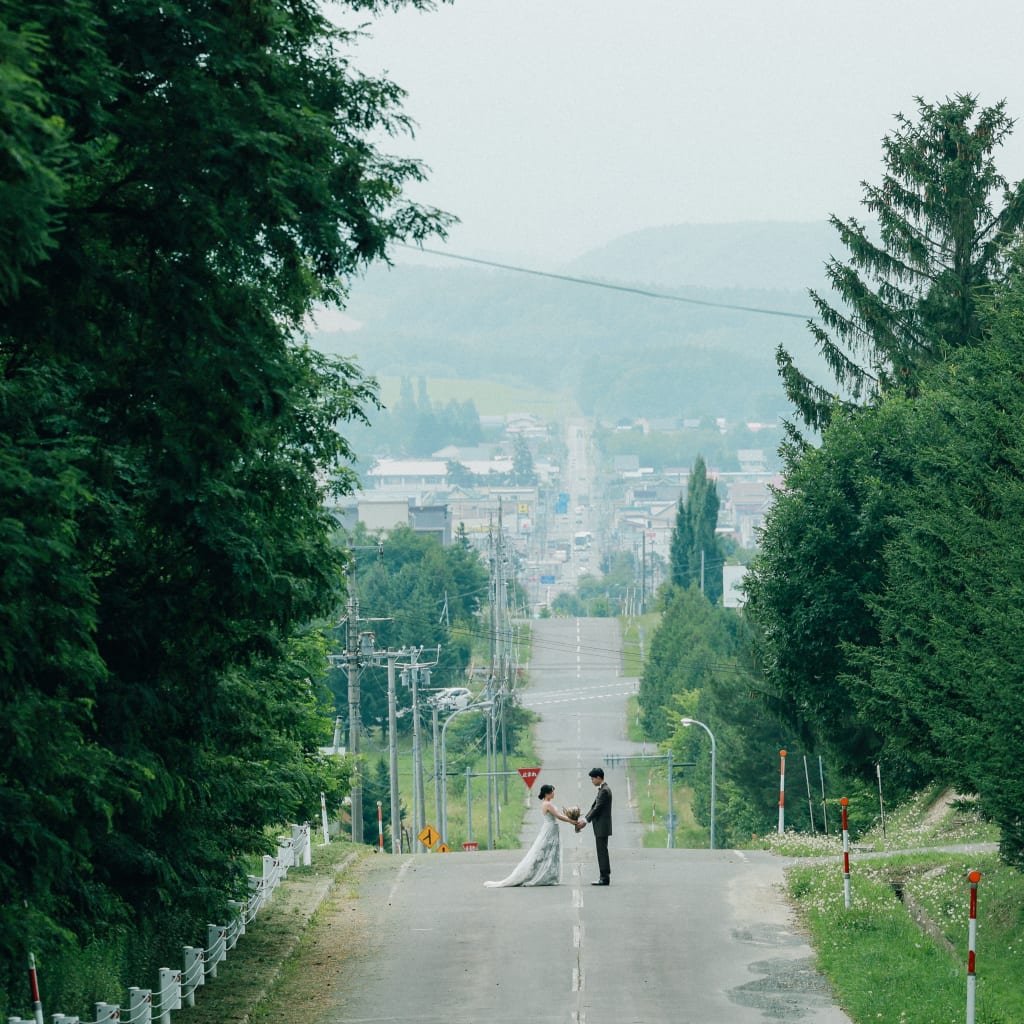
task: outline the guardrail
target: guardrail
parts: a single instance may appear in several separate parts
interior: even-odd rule
[[[311,865],[311,826],[307,825],[291,825],[291,837],[279,836],[276,856],[264,855],[262,875],[248,875],[250,895],[246,901],[229,901],[227,923],[207,925],[206,946],[183,946],[183,968],[159,968],[156,989],[128,988],[126,1003],[97,1002],[95,1006],[96,1020],[84,1022],[78,1017],[57,1013],[52,1015],[52,1024],[162,1024],[171,1024],[171,1013],[194,1005],[196,990],[217,977],[217,965],[224,961],[259,913],[269,902],[275,890],[286,877],[289,867]],[[41,1004],[36,1001],[34,1017],[26,1019],[16,1016],[7,1016],[7,1024],[44,1024]]]

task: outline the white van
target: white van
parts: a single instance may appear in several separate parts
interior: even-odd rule
[[[443,711],[452,711],[464,709],[472,702],[472,691],[464,687],[450,687],[438,691],[431,699],[431,704]]]

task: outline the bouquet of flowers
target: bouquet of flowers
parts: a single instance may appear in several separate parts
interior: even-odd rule
[[[577,806],[570,807],[562,807],[563,814],[573,822],[577,822],[581,815],[581,809]]]

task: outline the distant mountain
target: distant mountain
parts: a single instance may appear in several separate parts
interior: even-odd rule
[[[606,418],[704,416],[769,420],[788,413],[775,365],[774,351],[781,342],[816,379],[824,379],[804,321],[811,311],[804,271],[827,254],[814,248],[815,226],[795,224],[695,225],[635,232],[574,261],[566,273],[665,292],[672,301],[545,277],[445,263],[374,268],[352,287],[346,330],[320,330],[314,337],[318,347],[356,357],[365,369],[374,374],[496,380],[570,390],[585,413]]]
[[[727,224],[684,224],[644,229],[621,236],[569,263],[564,270],[569,274],[655,284],[669,287],[732,288],[805,292],[809,288],[821,289],[824,285],[824,262],[830,253],[839,252],[838,235],[828,222],[744,222]]]

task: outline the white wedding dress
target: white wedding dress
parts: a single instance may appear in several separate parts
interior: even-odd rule
[[[521,861],[507,877],[499,881],[485,881],[484,886],[491,887],[559,885],[561,873],[561,852],[558,820],[552,814],[544,813],[542,826],[533,843]]]

